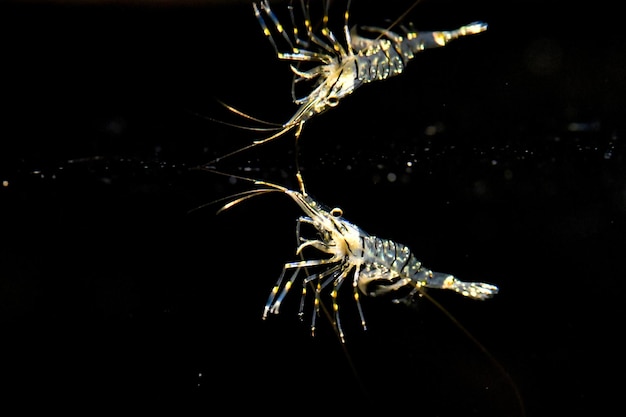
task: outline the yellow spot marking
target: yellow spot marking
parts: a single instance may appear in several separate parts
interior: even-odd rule
[[[279,289],[279,287],[278,286],[274,286],[272,289],[272,293],[273,295],[277,294],[277,293]]]
[[[282,25],[278,24],[277,26],[276,24],[276,28],[279,33],[282,33],[283,32],[283,28]]]
[[[441,46],[445,46],[446,42],[445,35],[441,32],[435,32],[433,35],[434,40],[437,44]]]
[[[449,277],[445,279],[443,283],[443,289],[449,289],[453,287],[454,285],[455,280],[453,277]]]
[[[270,32],[268,28],[265,28],[263,31],[265,35],[265,36],[269,37],[271,36]]]
[[[288,281],[285,286],[285,291],[288,291],[291,287],[292,284],[291,281]]]
[[[356,292],[355,291],[354,296],[355,301],[359,301],[359,299],[360,297],[358,292]]]
[[[333,303],[333,309],[336,313],[338,311],[339,307],[337,303]]]

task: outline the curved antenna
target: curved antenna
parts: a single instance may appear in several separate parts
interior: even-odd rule
[[[216,214],[219,214],[248,199],[259,195],[264,194],[271,192],[278,192],[281,190],[268,188],[266,189],[260,189],[250,190],[234,194],[227,197],[221,198],[202,205],[192,209],[187,212],[190,213],[221,202],[225,201],[230,200],[228,203],[224,204],[221,208],[217,210]]]
[[[217,100],[219,103],[230,111],[249,120],[251,120],[264,125],[271,126],[275,129],[279,129],[283,127],[283,125],[279,123],[271,122],[255,117],[236,108],[218,99]]]
[[[213,164],[234,155],[267,142],[272,140],[284,134],[298,125],[287,125],[274,134],[259,140],[254,141],[247,145],[236,149],[213,160],[208,162],[207,164]],[[275,130],[274,128],[270,130]]]
[[[229,201],[218,210],[217,210],[216,214],[218,214],[229,209],[238,204],[250,198],[263,194],[281,191],[279,188],[259,188],[241,192],[214,200],[191,209],[186,212],[191,213],[222,202]],[[217,170],[207,164],[197,166],[190,168],[193,170],[201,170],[228,177],[232,177],[252,183],[256,183],[256,180],[246,177],[233,174],[228,174]],[[264,184],[272,185],[269,182]]]
[[[418,289],[420,296],[423,296],[445,315],[464,335],[470,339],[470,340],[492,363],[505,378],[513,390],[519,406],[521,415],[522,417],[526,417],[526,413],[523,399],[520,391],[517,385],[505,368],[485,346],[464,326],[459,321],[459,320],[442,305],[427,293],[424,289],[416,287]]]
[[[405,19],[408,14],[419,4],[423,1],[421,0],[416,0],[413,4],[406,9],[401,15],[388,26],[386,30],[390,30],[392,29]],[[382,33],[376,38],[378,40],[383,36]]]
[[[234,155],[272,140],[285,134],[298,126],[296,140],[301,128],[299,123],[290,123],[282,124],[268,121],[255,117],[236,108],[216,98],[217,102],[233,113],[246,119],[256,122],[266,126],[247,126],[225,121],[208,116],[189,110],[188,111],[198,117],[227,126],[239,129],[258,132],[275,132],[269,136],[255,140],[249,144],[222,155],[204,164],[209,165],[214,164],[222,160]]]
[[[210,162],[205,164],[193,167],[190,169],[196,170],[200,170],[223,176],[225,177],[234,178],[255,184],[259,181],[249,177],[241,175],[235,174],[230,174],[217,170]],[[264,181],[263,184],[274,186],[278,189],[284,189],[284,187],[267,182]],[[256,190],[249,190],[238,194],[240,194],[252,192]],[[226,197],[215,201],[222,201],[228,199],[230,197]]]
[[[251,126],[242,125],[218,119],[187,109],[188,112],[200,118],[224,125],[240,129],[255,131],[275,131],[280,129],[284,126],[282,124],[268,121],[255,117],[236,108],[216,98],[215,100],[220,104],[231,112],[246,119],[253,121],[265,126],[267,127]]]

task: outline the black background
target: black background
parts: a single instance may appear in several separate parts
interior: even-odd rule
[[[0,8],[1,99],[0,188],[0,313],[3,397],[30,399],[20,403],[88,412],[129,403],[146,412],[172,405],[179,416],[220,409],[301,412],[373,409],[425,416],[531,416],[599,413],[616,405],[621,381],[625,236],[626,228],[625,116],[626,102],[625,39],[614,3],[595,2],[580,6],[564,1],[489,1],[424,0],[405,18],[424,30],[450,29],[477,19],[489,23],[488,32],[419,54],[400,77],[364,86],[331,111],[306,124],[299,159],[310,193],[328,206],[341,206],[347,218],[373,234],[409,245],[427,267],[470,281],[495,282],[501,289],[496,298],[482,303],[438,291],[429,292],[489,350],[492,359],[425,298],[413,310],[378,300],[363,299],[369,330],[362,332],[347,290],[342,306],[347,343],[343,350],[323,316],[315,338],[297,317],[298,294],[292,294],[277,317],[261,321],[262,307],[283,263],[296,259],[294,228],[299,211],[289,199],[278,194],[258,197],[217,216],[218,203],[193,211],[204,204],[249,188],[251,184],[191,168],[245,145],[261,135],[214,123],[208,117],[248,124],[218,104],[219,99],[261,119],[284,122],[292,113],[289,66],[276,58],[246,2],[4,2]],[[222,161],[219,170],[269,180],[295,189],[293,139],[287,136]],[[383,26],[410,6],[411,2],[352,1],[352,22]],[[343,16],[341,2],[331,9],[331,18]]]

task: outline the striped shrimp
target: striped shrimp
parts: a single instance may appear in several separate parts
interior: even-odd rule
[[[387,28],[363,26],[358,29],[373,36],[369,37],[358,34],[356,26],[349,27],[349,14],[350,0],[347,1],[343,27],[342,42],[329,26],[329,1],[323,1],[324,13],[320,30],[316,32],[311,21],[309,1],[299,0],[303,23],[299,26],[296,16],[296,8],[291,0],[288,7],[292,30],[287,30],[273,11],[268,0],[252,3],[255,15],[265,35],[274,49],[278,59],[290,62],[293,75],[291,94],[293,103],[299,107],[289,120],[281,124],[265,122],[223,103],[230,111],[256,122],[263,123],[263,127],[245,127],[252,130],[274,132],[268,136],[216,159],[212,163],[252,147],[272,140],[294,129],[296,140],[300,137],[305,123],[339,104],[341,100],[363,85],[375,81],[384,80],[402,73],[416,54],[427,49],[442,47],[457,38],[484,32],[488,24],[478,21],[447,31],[418,32],[411,24],[399,25],[402,34],[391,30],[396,23]],[[299,85],[311,85],[311,90],[305,96],[297,97],[295,88]],[[279,41],[286,45],[284,50],[279,47]],[[310,65],[309,69],[302,69],[300,65]],[[402,15],[407,14],[419,1]]]
[[[281,273],[270,293],[262,314],[264,320],[271,314],[278,314],[283,301],[298,278],[303,275],[299,316],[303,317],[308,285],[314,288],[313,312],[310,331],[315,335],[316,319],[320,314],[322,290],[329,289],[332,304],[333,324],[341,343],[345,343],[345,337],[340,320],[338,295],[344,283],[351,278],[352,291],[363,329],[367,329],[366,322],[360,300],[361,295],[371,297],[390,296],[395,303],[408,302],[429,288],[451,290],[473,300],[487,300],[498,293],[498,287],[488,283],[462,281],[450,274],[431,271],[423,265],[406,245],[369,234],[356,225],[344,219],[341,208],[329,209],[312,198],[306,191],[300,177],[301,191],[296,191],[265,181],[236,177],[253,182],[259,188],[244,192],[217,211],[222,212],[250,197],[273,192],[283,193],[292,199],[305,214],[297,219],[296,236],[299,243],[295,253],[302,259],[285,263]],[[317,231],[317,237],[312,239],[303,238],[300,231],[302,225],[310,225]],[[325,256],[317,259],[304,259],[303,251],[310,246]],[[318,271],[311,274],[309,269]]]
[[[344,283],[351,280],[352,294],[363,330],[368,330],[361,302],[361,296],[370,297],[386,296],[396,303],[410,304],[418,296],[424,296],[446,315],[489,359],[511,386],[520,408],[520,415],[525,416],[524,402],[515,382],[498,360],[448,311],[427,293],[427,289],[450,290],[472,300],[487,300],[498,294],[499,288],[491,283],[462,281],[450,274],[435,272],[423,266],[414,253],[406,245],[369,234],[358,226],[344,219],[342,208],[328,208],[314,199],[306,192],[302,179],[298,178],[301,189],[297,191],[269,182],[215,171],[212,166],[204,165],[195,168],[251,182],[257,187],[217,201],[229,200],[216,213],[221,213],[250,198],[269,193],[282,193],[292,199],[304,214],[296,219],[296,236],[298,244],[295,252],[301,259],[285,263],[279,276],[271,290],[262,312],[262,319],[279,314],[282,305],[290,290],[300,278],[301,292],[299,315],[302,320],[309,289],[313,291],[313,312],[310,324],[311,334],[315,335],[317,318],[324,312],[331,320],[335,331],[350,363],[351,359],[346,349],[346,340],[340,319],[339,294]],[[308,239],[300,233],[302,225],[315,229],[316,236]],[[316,250],[321,255],[314,259],[305,259],[304,254],[306,248]],[[329,292],[333,312],[328,313],[322,296]]]

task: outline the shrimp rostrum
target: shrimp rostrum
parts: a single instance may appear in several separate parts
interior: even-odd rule
[[[452,275],[433,271],[423,266],[412,251],[403,244],[369,234],[359,227],[344,219],[341,208],[328,209],[308,195],[303,188],[301,192],[263,181],[253,181],[259,188],[245,192],[221,208],[218,213],[227,209],[250,197],[271,192],[278,192],[289,196],[305,213],[297,219],[296,234],[298,245],[296,252],[302,259],[285,263],[278,279],[271,291],[263,311],[263,320],[271,314],[278,314],[282,303],[290,290],[299,278],[303,281],[299,316],[303,315],[308,286],[314,289],[313,312],[310,331],[315,334],[316,318],[320,313],[321,297],[324,290],[330,291],[332,305],[333,323],[341,341],[345,342],[339,314],[338,294],[346,281],[351,281],[352,291],[363,329],[367,327],[360,301],[361,295],[372,297],[386,295],[396,302],[408,301],[428,288],[451,290],[471,299],[480,300],[489,299],[498,293],[498,288],[490,283],[461,281]],[[301,225],[311,225],[316,231],[316,238],[308,239],[300,236]],[[314,248],[323,256],[318,259],[305,259],[302,255],[306,248]]]
[[[349,27],[349,14],[350,0],[347,1],[343,27],[342,42],[329,26],[329,1],[323,1],[324,14],[320,26],[315,28],[311,20],[309,1],[301,0],[299,9],[290,2],[288,7],[292,30],[286,29],[271,8],[268,0],[253,3],[255,15],[280,60],[292,62],[291,69],[294,75],[292,86],[292,100],[299,108],[288,121],[273,128],[276,132],[267,138],[256,142],[258,144],[275,138],[295,128],[295,137],[299,137],[305,122],[335,106],[362,85],[373,81],[382,80],[401,74],[417,53],[432,48],[442,47],[457,38],[482,32],[487,29],[487,23],[474,22],[450,31],[419,32],[411,25],[399,25],[400,31],[371,26]],[[303,84],[309,86],[311,91],[300,97],[296,96],[296,86]],[[371,35],[370,37],[359,34],[359,32]]]

